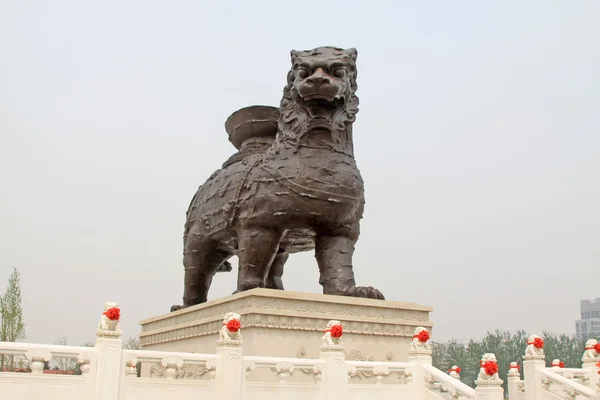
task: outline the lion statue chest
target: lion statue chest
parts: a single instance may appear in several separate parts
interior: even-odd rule
[[[240,198],[244,205],[239,209],[239,218],[258,218],[283,222],[296,222],[301,225],[303,221],[321,219],[325,222],[348,222],[360,219],[364,202],[364,182],[352,156],[327,149],[304,148],[300,147],[295,154],[292,149],[282,149],[276,154],[275,163],[268,159],[259,164],[249,175],[248,184]]]

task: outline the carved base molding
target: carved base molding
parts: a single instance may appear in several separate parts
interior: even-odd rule
[[[222,327],[222,318],[226,313],[234,311],[242,316],[242,326],[246,332],[250,328],[262,328],[299,331],[323,331],[329,319],[335,318],[344,321],[344,333],[351,334],[381,336],[412,337],[414,326],[424,326],[431,330],[432,324],[429,320],[429,314],[433,308],[418,304],[303,293],[265,289],[252,290],[142,321],[141,344],[145,346],[198,337],[216,335]]]
[[[232,312],[240,315],[244,341],[244,355],[252,355],[309,358],[317,358],[321,350],[340,351],[334,346],[330,349],[320,349],[323,334],[329,320],[339,320],[343,324],[345,353],[347,359],[387,361],[406,361],[415,327],[423,326],[431,331],[432,323],[428,320],[432,308],[417,304],[265,289],[255,289],[142,321],[141,343],[144,349],[151,350],[208,353],[214,352],[216,342],[223,325],[223,317],[228,313]]]

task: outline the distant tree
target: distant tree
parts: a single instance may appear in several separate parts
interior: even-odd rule
[[[513,334],[507,331],[498,330],[487,333],[482,340],[471,339],[467,344],[453,339],[447,342],[433,342],[432,345],[434,366],[439,369],[445,371],[449,370],[454,364],[461,368],[461,381],[473,388],[479,372],[481,356],[486,353],[494,353],[498,361],[499,375],[503,377],[507,375],[510,363],[517,362],[522,366],[523,358],[526,346],[528,334],[522,329]],[[559,335],[544,331],[541,335],[545,343],[544,349],[547,365],[551,363],[553,359],[559,359],[564,362],[566,367],[580,368],[584,345],[584,340],[563,334]],[[504,382],[505,394],[507,387],[507,380],[503,378]]]
[[[544,351],[548,365],[550,365],[553,359],[559,359],[564,362],[566,368],[581,368],[582,363],[581,359],[583,354],[583,350],[585,346],[585,339],[575,337],[571,335],[561,334],[556,334],[548,332],[543,332],[542,336],[545,342]]]
[[[141,350],[142,348],[141,344],[138,337],[130,337],[124,341],[123,345],[123,349],[132,350]],[[141,375],[141,362],[136,363],[137,375],[139,378]]]
[[[81,375],[82,373],[80,366],[78,363],[74,362],[74,370],[73,368],[74,373],[72,374],[77,375]],[[92,341],[93,342],[88,342],[80,346],[83,347],[94,347],[95,345],[96,344]]]
[[[134,350],[141,350],[142,348],[140,341],[139,341],[138,337],[130,337],[124,341],[123,344],[123,349]]]
[[[75,359],[70,357],[57,357],[53,359],[56,364],[56,368],[54,369],[65,371],[76,371],[78,368],[78,366]],[[55,342],[56,345],[60,345],[67,346],[67,337],[59,337]]]
[[[20,281],[20,274],[16,268],[13,268],[13,271],[9,278],[7,287],[5,292],[0,298],[0,341],[12,342],[16,342],[25,338],[25,325],[23,319],[21,303],[22,299]],[[14,371],[14,356],[6,357],[0,354],[0,370],[6,369],[10,371]]]

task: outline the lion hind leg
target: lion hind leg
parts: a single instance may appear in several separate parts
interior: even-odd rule
[[[266,287],[271,289],[284,290],[282,279],[285,264],[289,256],[289,253],[283,249],[280,248],[272,262],[269,270]]]
[[[267,279],[271,266],[277,255],[282,236],[282,232],[277,230],[263,227],[249,227],[240,230],[238,236],[238,250],[239,266],[237,292],[240,292],[256,288],[265,288],[267,285]]]

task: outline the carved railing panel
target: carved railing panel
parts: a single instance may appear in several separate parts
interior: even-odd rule
[[[128,378],[137,378],[137,365],[141,364],[142,368],[141,378],[147,378],[167,379],[204,380],[211,381],[215,378],[218,355],[209,354],[183,353],[149,351],[137,350],[125,350],[123,353],[123,362],[126,369],[126,374]]]
[[[266,357],[244,356],[244,365],[248,382],[275,382],[283,384],[290,383],[311,383],[319,384],[321,380],[324,362],[326,361],[319,359],[282,358],[272,357]],[[300,376],[297,372],[301,372]]]
[[[554,369],[547,368],[545,369],[539,369],[538,372],[540,375],[540,382],[544,391],[555,394],[566,399],[584,399],[597,400],[598,398],[596,390],[591,389],[564,376],[564,373],[559,373]]]

